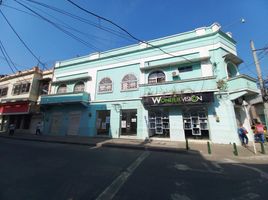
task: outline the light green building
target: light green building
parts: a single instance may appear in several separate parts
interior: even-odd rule
[[[256,80],[246,75],[240,75],[238,66],[243,61],[237,56],[236,43],[230,34],[222,32],[219,24],[215,23],[210,26],[200,28],[187,32],[121,48],[63,61],[56,63],[52,85],[51,94],[42,97],[41,102],[45,115],[45,132],[49,134],[70,135],[99,136],[117,138],[132,138],[143,139],[148,138],[164,140],[183,141],[187,138],[201,140],[209,140],[215,143],[239,143],[237,128],[238,124],[243,123],[249,129],[249,125],[245,103],[257,94]]]

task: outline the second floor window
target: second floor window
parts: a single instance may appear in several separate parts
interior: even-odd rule
[[[107,78],[103,78],[99,83],[99,87],[98,90],[100,93],[111,92],[112,92],[112,80],[110,78],[106,77]]]
[[[132,74],[127,74],[122,80],[121,86],[121,90],[128,90],[135,89],[139,86],[136,85],[138,84],[136,76]]]
[[[85,88],[85,86],[84,82],[79,82],[75,84],[74,88],[74,92],[83,92]]]
[[[59,86],[57,90],[58,95],[59,94],[66,93],[67,91],[67,85],[65,84],[63,84]]]
[[[3,87],[5,88],[0,88],[0,97],[6,96],[8,91],[8,87]]]
[[[160,71],[157,71],[150,73],[148,77],[148,82],[149,84],[160,83],[165,82],[165,76],[164,72]]]
[[[13,90],[13,95],[19,95],[24,93],[28,93],[30,89],[30,85],[32,84],[29,83],[21,83],[23,84],[18,84],[14,85]]]
[[[193,67],[191,66],[184,66],[186,67],[182,67],[178,68],[178,69],[180,73],[193,71]]]

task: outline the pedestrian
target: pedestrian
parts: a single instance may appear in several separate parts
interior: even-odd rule
[[[36,133],[34,134],[38,135],[41,135],[41,122],[38,122],[36,126]]]
[[[15,126],[12,122],[9,126],[9,135],[12,135],[10,136],[14,135],[15,130]]]
[[[258,140],[262,143],[264,143],[264,125],[262,124],[263,123],[257,122],[255,127],[255,131],[254,132],[256,136],[257,139],[258,137]]]
[[[247,135],[248,131],[243,127],[243,123],[242,125],[241,123],[238,129],[238,131],[239,137],[243,146],[247,146],[248,144],[248,139]]]

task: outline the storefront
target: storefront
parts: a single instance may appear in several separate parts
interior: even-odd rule
[[[120,136],[136,136],[137,134],[137,110],[135,109],[125,109],[121,110],[121,126]]]
[[[171,123],[176,125],[182,124],[183,128],[183,133],[185,138],[200,139],[209,139],[210,137],[209,131],[208,108],[213,101],[214,103],[214,96],[213,92],[204,92],[202,93],[198,93],[176,94],[169,95],[147,96],[142,98],[144,107],[148,110],[148,117],[149,137],[170,138],[170,134],[174,131],[170,125]],[[179,119],[183,122],[174,122],[172,117],[174,115],[182,115]],[[178,120],[178,117],[173,119]]]
[[[14,124],[16,129],[29,129],[30,127],[31,120],[30,109],[30,105],[28,101],[26,102],[15,102],[5,103],[0,106],[1,124],[1,128],[0,126],[1,131],[6,131],[8,128],[9,124]]]

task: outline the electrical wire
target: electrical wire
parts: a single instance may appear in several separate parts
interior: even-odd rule
[[[31,54],[32,56],[36,58],[36,60],[44,66],[45,66],[43,62],[41,61],[40,60],[33,52],[24,41],[17,32],[8,20],[2,11],[0,9],[0,13],[3,17],[9,26],[21,42],[25,47]]]
[[[93,39],[91,38],[93,37],[98,40],[99,40],[98,43],[102,43],[102,45],[107,45],[101,41],[104,41],[102,40],[111,41],[105,38],[102,38],[98,36],[91,34],[86,33],[70,26],[62,20],[54,16],[43,10],[31,5],[32,7],[48,16],[52,18],[58,22],[60,23],[53,23],[57,24],[57,25],[70,30],[84,36],[89,39]],[[9,6],[11,8],[24,13],[29,15],[32,16],[36,17],[38,19],[43,20],[38,16],[34,14]]]
[[[20,2],[17,1],[17,0],[13,0],[28,10],[32,12],[50,24],[67,35],[75,40],[76,40],[88,47],[95,50],[95,51],[99,51],[99,49],[93,45],[86,41],[76,36],[70,32],[64,29],[53,22],[40,14],[35,11],[24,4]]]
[[[5,48],[1,40],[0,41],[0,45],[2,50],[0,51],[4,52],[3,54],[7,63],[8,63],[8,65],[14,74],[16,74],[15,70],[20,71],[16,66],[10,57]],[[28,82],[24,77],[20,77],[26,82]],[[18,78],[18,79],[20,82],[22,81]]]
[[[55,12],[62,14],[76,20],[87,24],[95,27],[102,30],[110,33],[114,35],[127,40],[133,42],[129,36],[118,31],[107,27],[100,26],[100,25],[93,22],[89,20],[79,16],[66,11],[53,6],[51,6],[47,4],[39,2],[32,0],[24,0],[33,3],[46,8],[54,11]]]
[[[152,44],[141,40],[133,35],[125,29],[114,22],[108,19],[94,13],[82,7],[75,3],[71,0],[66,0],[70,3],[81,10],[87,13],[105,21],[110,23],[118,28],[124,32],[132,38],[137,41],[141,43],[146,44],[151,47],[159,50],[165,54],[166,54],[172,57],[180,57],[184,59],[190,63],[192,63],[192,61],[183,56],[179,55],[179,56],[174,55],[164,50],[158,46]]]

